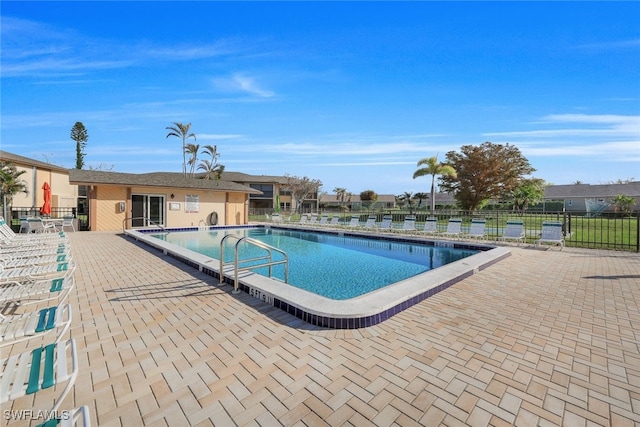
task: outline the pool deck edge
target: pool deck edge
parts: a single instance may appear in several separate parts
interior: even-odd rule
[[[477,254],[440,267],[357,297],[345,300],[336,300],[327,298],[248,271],[242,272],[239,278],[239,288],[250,295],[275,306],[315,326],[343,329],[353,329],[375,325],[416,304],[432,296],[465,278],[477,273],[511,255],[511,251],[506,247],[497,247],[480,244],[487,249]],[[136,230],[125,230],[125,235],[144,243],[205,273],[216,279],[214,285],[219,285],[219,260],[179,247]],[[413,241],[426,241],[410,236],[402,236],[400,240]],[[232,284],[233,280],[229,278],[225,282]],[[348,233],[356,236],[360,233]]]

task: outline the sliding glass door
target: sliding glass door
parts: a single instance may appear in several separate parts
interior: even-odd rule
[[[165,196],[161,195],[137,194],[132,194],[132,210],[131,214],[132,220],[132,227],[142,227],[149,224],[153,225],[155,224],[165,226]]]

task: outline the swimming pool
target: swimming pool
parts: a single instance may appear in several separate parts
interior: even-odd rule
[[[465,248],[439,247],[411,242],[394,241],[305,231],[261,227],[225,230],[196,231],[177,233],[153,234],[153,237],[220,260],[220,243],[225,234],[233,234],[239,237],[249,237],[285,251],[289,259],[288,284],[336,300],[353,298],[475,254],[480,251]],[[246,244],[240,246],[240,260],[263,256],[265,250]],[[226,263],[233,261],[235,240],[226,240],[224,253]],[[273,275],[284,281],[284,265],[273,266]],[[259,274],[268,276],[268,269],[264,267],[252,270]],[[283,259],[276,254],[274,260]]]
[[[314,326],[344,329],[367,327],[377,324],[434,295],[466,277],[475,274],[510,255],[508,248],[472,243],[441,241],[431,241],[422,237],[399,235],[386,235],[352,231],[324,229],[309,235],[311,239],[340,241],[345,238],[356,237],[360,248],[358,256],[364,256],[365,251],[379,251],[381,246],[391,247],[391,257],[407,262],[404,252],[422,252],[422,258],[434,259],[434,264],[441,256],[427,249],[441,247],[478,252],[473,255],[464,257],[436,268],[427,269],[395,282],[353,297],[342,299],[330,298],[295,286],[285,285],[282,281],[245,271],[239,278],[238,288],[249,295],[285,311]],[[200,228],[169,229],[168,237],[160,239],[153,236],[158,230],[133,229],[124,231],[127,236],[144,243],[219,280],[220,261],[216,258],[196,251],[202,249],[196,246],[216,247],[208,241],[192,243],[190,249],[167,241],[193,231],[221,233],[245,233],[250,229],[282,239],[282,233],[272,233],[277,230],[289,233],[310,231],[293,226],[275,226],[268,225],[259,227],[243,226],[225,226]],[[318,253],[307,252],[307,259],[318,260]],[[225,283],[233,285],[233,280],[225,273]],[[218,280],[214,280],[213,285],[220,286]],[[320,262],[322,266],[332,262]],[[342,268],[354,269],[351,265]],[[355,250],[353,244],[349,250]]]

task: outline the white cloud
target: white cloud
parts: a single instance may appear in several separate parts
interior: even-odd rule
[[[236,73],[229,77],[224,77],[214,78],[213,81],[214,86],[221,90],[234,92],[239,91],[263,98],[269,98],[275,96],[275,92],[264,88],[260,86],[255,77],[240,73]]]
[[[597,157],[610,162],[637,162],[640,157],[640,116],[632,115],[615,115],[607,114],[599,115],[577,114],[553,114],[542,117],[538,122],[528,124],[529,126],[546,127],[560,126],[560,128],[487,133],[483,136],[507,138],[509,142],[517,144],[525,156],[552,157],[566,156],[567,158],[588,157],[593,158]]]

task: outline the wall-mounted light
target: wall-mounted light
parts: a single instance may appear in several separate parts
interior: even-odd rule
[[[171,199],[174,199],[175,197],[176,196],[172,193],[170,196]]]

